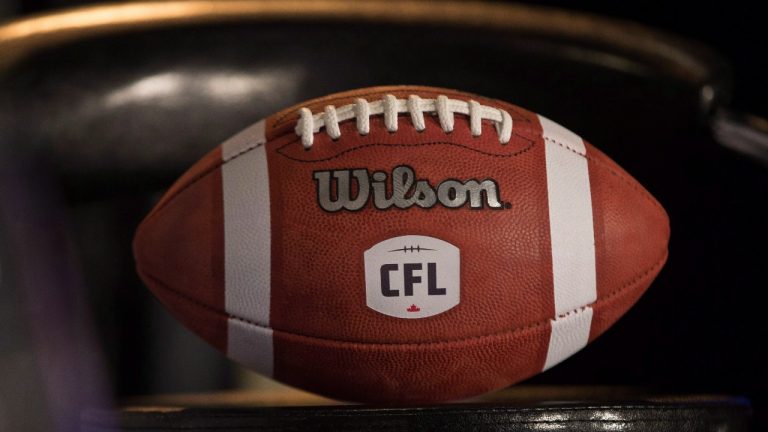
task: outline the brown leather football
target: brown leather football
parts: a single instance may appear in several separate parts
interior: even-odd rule
[[[235,361],[291,385],[344,400],[413,403],[465,398],[515,383],[559,363],[602,333],[636,302],[666,262],[669,225],[665,210],[635,179],[576,134],[541,116],[505,102],[452,90],[424,87],[398,86],[361,89],[309,101],[259,121],[213,150],[191,168],[170,188],[138,228],[133,245],[139,273],[157,297],[179,320]]]

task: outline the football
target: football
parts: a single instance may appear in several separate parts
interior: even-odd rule
[[[308,101],[259,121],[212,150],[180,177],[138,227],[133,246],[139,275],[159,300],[181,322],[232,359],[253,370],[293,386],[342,400],[391,403],[422,403],[466,398],[513,384],[558,364],[604,332],[640,298],[666,262],[670,223],[662,206],[628,173],[582,138],[547,118],[502,101],[454,90],[412,86],[361,88]]]

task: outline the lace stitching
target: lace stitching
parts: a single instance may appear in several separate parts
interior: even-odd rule
[[[337,108],[332,105],[326,105],[322,113],[314,114],[306,107],[299,108],[299,118],[295,131],[300,138],[305,149],[311,149],[314,139],[314,134],[325,128],[327,134],[334,140],[340,139],[341,134],[339,123],[355,118],[358,132],[362,135],[367,135],[370,131],[370,117],[374,115],[383,115],[386,129],[392,133],[398,131],[398,116],[402,113],[408,113],[416,130],[423,131],[426,127],[424,114],[436,114],[441,127],[447,134],[454,130],[454,116],[457,114],[469,116],[471,136],[480,136],[482,132],[482,120],[486,119],[493,122],[501,144],[507,144],[511,138],[513,122],[509,113],[504,110],[483,105],[473,100],[467,101],[450,99],[442,94],[435,99],[423,99],[416,95],[411,95],[406,99],[398,99],[392,95],[385,95],[381,100],[370,102],[361,98],[356,99],[354,103]]]

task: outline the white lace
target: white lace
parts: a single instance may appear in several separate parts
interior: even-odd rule
[[[511,138],[513,122],[511,116],[504,110],[482,105],[473,100],[468,101],[450,99],[442,94],[435,99],[424,99],[412,94],[407,99],[398,99],[392,95],[386,95],[381,100],[372,102],[359,98],[354,103],[337,108],[332,105],[327,105],[322,113],[314,114],[306,107],[298,109],[300,117],[295,128],[296,134],[301,137],[305,149],[311,148],[314,138],[314,134],[325,128],[327,134],[336,141],[341,135],[339,123],[355,117],[358,132],[362,135],[368,134],[370,129],[370,115],[383,115],[386,129],[390,132],[396,132],[398,128],[398,114],[409,113],[416,131],[423,131],[425,127],[424,114],[437,114],[441,128],[448,133],[454,130],[454,114],[469,115],[472,136],[479,136],[482,132],[482,119],[488,119],[494,123],[501,144],[507,144]]]

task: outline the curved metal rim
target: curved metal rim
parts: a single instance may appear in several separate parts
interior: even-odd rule
[[[274,20],[290,21],[311,19],[319,21],[352,20],[415,24],[438,24],[462,27],[487,27],[525,32],[606,44],[649,58],[656,58],[662,61],[667,72],[679,78],[700,83],[709,81],[714,73],[724,62],[710,50],[696,44],[635,24],[552,8],[492,3],[449,1],[438,3],[416,0],[396,2],[396,6],[389,0],[360,0],[353,2],[341,0],[177,0],[118,3],[69,9],[13,21],[0,26],[0,69],[9,65],[35,50],[76,39],[128,30],[179,25],[202,24],[244,19],[257,21]]]

